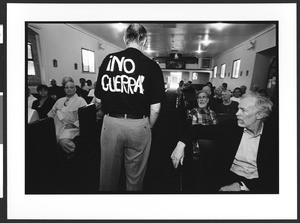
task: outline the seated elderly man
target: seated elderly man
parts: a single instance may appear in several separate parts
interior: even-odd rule
[[[218,154],[214,163],[217,168],[216,180],[213,184],[215,191],[249,191],[253,193],[279,193],[279,153],[278,130],[278,120],[266,120],[272,109],[272,102],[264,96],[254,92],[251,92],[242,96],[240,102],[237,114],[237,122],[228,121],[217,125],[195,125],[191,126],[179,142],[171,155],[174,167],[177,168],[179,164],[183,165],[184,151],[186,144],[197,138],[208,138],[214,140],[217,145]]]
[[[54,104],[53,108],[49,111],[48,116],[54,118],[56,133],[57,140],[59,145],[66,153],[70,153],[74,152],[76,146],[73,140],[79,133],[78,108],[88,105],[85,100],[76,94],[76,87],[73,81],[68,81],[65,85],[65,90],[66,96],[60,99]]]
[[[189,113],[189,118],[191,122],[192,125],[197,124],[207,125],[212,124],[217,124],[217,120],[215,112],[208,107],[209,100],[209,95],[206,91],[202,90],[196,93],[198,107],[192,109]]]

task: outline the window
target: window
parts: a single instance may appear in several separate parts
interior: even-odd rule
[[[221,69],[220,78],[224,78],[225,76],[225,72],[226,64],[222,64],[221,67]]]
[[[239,73],[241,60],[242,59],[238,59],[238,60],[233,61],[233,67],[232,74],[232,78],[237,78],[239,77]]]
[[[27,57],[28,71],[28,75],[35,75],[36,73],[35,74],[34,61],[32,55],[32,47],[30,42],[28,42],[27,45],[27,49],[28,53]]]
[[[82,48],[82,71],[85,72],[94,73],[95,71],[95,55],[94,51],[89,50],[85,49]]]
[[[215,66],[213,72],[213,78],[216,78],[217,76],[217,66]]]
[[[197,80],[198,78],[198,74],[194,72],[192,74],[192,80]]]

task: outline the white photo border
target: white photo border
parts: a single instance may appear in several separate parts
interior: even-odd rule
[[[296,49],[296,3],[263,4],[125,4],[21,4],[7,3],[7,172],[7,219],[178,219],[297,219],[297,177],[296,114],[296,89]],[[24,96],[25,90],[25,22],[42,21],[123,21],[261,21],[279,21],[279,34],[280,116],[280,195],[158,195],[154,194],[146,195],[25,195],[25,114]]]

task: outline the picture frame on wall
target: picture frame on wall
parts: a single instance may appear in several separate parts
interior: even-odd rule
[[[186,65],[186,62],[183,60],[167,60],[166,63],[166,68],[169,69],[185,69]]]
[[[210,68],[211,59],[209,58],[205,58],[203,59],[202,60],[202,68],[206,69],[204,68]]]

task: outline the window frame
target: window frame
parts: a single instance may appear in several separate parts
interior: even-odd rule
[[[32,43],[29,41],[27,41],[27,75],[32,76],[36,76],[35,65],[32,52]],[[29,62],[32,62],[32,65],[34,73],[33,74],[29,73]],[[31,56],[30,58],[29,56],[29,51]]]
[[[226,63],[225,63],[221,64],[220,78],[225,78],[225,77]]]
[[[241,59],[237,59],[233,61],[232,70],[231,78],[237,79],[239,76],[241,64]]]
[[[217,74],[218,68],[217,66],[214,66],[213,71],[213,78],[217,78]]]
[[[82,72],[85,73],[96,73],[95,64],[95,51],[90,50],[85,48],[81,48],[81,56],[82,68]],[[93,61],[90,62],[88,58],[87,70],[86,68],[85,70],[86,65],[84,63],[85,60],[84,55],[85,57],[84,52],[87,51],[88,53],[92,53],[93,57]],[[91,72],[91,65],[93,69]]]

